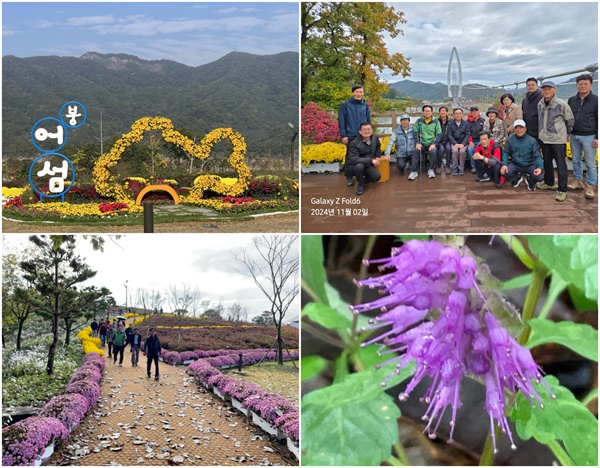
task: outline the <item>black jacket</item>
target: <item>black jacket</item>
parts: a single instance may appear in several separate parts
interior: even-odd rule
[[[594,135],[597,140],[598,138],[598,96],[591,92],[582,102],[578,94],[568,99],[568,103],[573,113],[575,120],[574,126],[571,133],[575,135],[584,136]]]
[[[448,129],[447,133],[449,141],[452,145],[459,144],[467,145],[469,140],[470,132],[469,124],[463,120],[459,127],[455,122],[454,118],[448,125]]]
[[[148,336],[145,341],[145,351],[148,357],[160,357],[161,347],[158,335],[153,338],[150,336]]]
[[[437,118],[440,125],[441,131],[441,139],[440,143],[445,145],[449,142],[448,135],[448,129],[451,119],[447,118],[444,124],[441,119]]]
[[[348,148],[348,157],[346,163],[347,166],[352,166],[359,163],[362,163],[366,165],[372,165],[372,160],[381,157],[381,147],[379,139],[377,135],[372,135],[370,139],[370,145],[364,142],[362,136],[360,136],[350,142]]]
[[[539,118],[537,106],[538,102],[544,97],[538,88],[535,92],[526,94],[522,102],[523,119],[526,124],[526,130],[527,134],[535,138],[539,138]]]

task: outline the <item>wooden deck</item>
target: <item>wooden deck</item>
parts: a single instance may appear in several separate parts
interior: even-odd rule
[[[365,194],[359,197],[355,195],[356,187],[346,187],[345,178],[342,173],[314,174],[302,174],[301,179],[301,233],[544,233],[598,233],[598,199],[586,200],[582,191],[569,192],[567,200],[561,203],[555,201],[556,191],[528,191],[525,182],[515,189],[507,181],[502,189],[497,189],[492,182],[475,183],[475,175],[468,173],[464,176],[436,175],[436,179],[428,179],[425,172],[422,185],[419,180],[407,181],[407,173],[401,175],[392,163],[390,179],[386,182],[366,185]],[[332,200],[333,204],[318,203]],[[358,199],[361,204],[351,204]]]

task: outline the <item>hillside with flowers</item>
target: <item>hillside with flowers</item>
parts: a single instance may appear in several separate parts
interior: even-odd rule
[[[180,322],[180,318],[171,314],[159,314],[146,317],[138,317],[134,325],[144,331],[149,327],[156,327],[161,343],[165,349],[173,351],[218,350],[227,349],[251,349],[268,348],[277,340],[277,334],[274,326],[257,325],[249,322],[232,321],[210,318],[183,317]],[[288,326],[282,326],[284,345],[290,349],[299,349],[299,330]],[[181,325],[182,342],[178,345],[178,334]]]

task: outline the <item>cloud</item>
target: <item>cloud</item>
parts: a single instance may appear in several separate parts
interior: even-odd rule
[[[67,26],[78,27],[83,27],[101,25],[114,23],[115,19],[113,15],[100,15],[96,16],[92,16],[74,17],[67,18],[65,23]]]
[[[16,35],[21,33],[23,32],[15,28],[5,26],[5,27],[2,28],[2,35],[5,36],[11,36]]]

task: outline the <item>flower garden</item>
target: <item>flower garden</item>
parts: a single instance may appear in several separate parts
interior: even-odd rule
[[[26,466],[38,465],[53,454],[54,448],[66,443],[85,417],[90,414],[98,402],[101,392],[101,383],[105,370],[105,353],[99,338],[92,337],[92,329],[88,326],[78,333],[84,355],[80,366],[73,372],[64,390],[46,402],[37,416],[32,416],[3,428],[3,444],[2,461],[3,466],[21,465]],[[299,436],[299,409],[282,396],[267,392],[257,385],[225,374],[229,368],[238,367],[241,354],[241,366],[248,366],[261,362],[273,362],[277,360],[276,352],[265,348],[229,349],[209,349],[205,348],[181,352],[162,349],[160,360],[170,365],[190,364],[187,372],[195,375],[198,381],[215,392],[218,397],[228,401],[234,398],[239,403],[241,412],[252,411],[256,414],[256,424],[278,439],[287,439],[290,450],[297,456]],[[161,335],[170,328],[167,323],[174,318],[166,315],[160,318],[168,325],[158,325]],[[226,327],[218,328],[211,320],[203,326],[213,334]],[[286,360],[298,360],[299,350],[284,354]],[[128,318],[134,317],[137,322],[143,325],[143,317],[127,314]],[[202,330],[196,324],[193,329],[196,334]],[[221,348],[228,347],[227,341],[222,341]],[[239,329],[248,332],[251,325]],[[10,371],[19,374],[18,368],[14,367]]]
[[[173,204],[173,198],[164,188],[172,189],[178,196],[181,204],[209,208],[224,216],[257,212],[286,211],[298,209],[299,184],[297,180],[275,175],[262,175],[253,177],[245,161],[246,144],[242,135],[230,128],[219,128],[210,132],[197,144],[174,129],[170,120],[162,117],[146,117],[136,121],[129,132],[116,141],[108,153],[102,155],[96,162],[93,170],[91,184],[80,184],[76,181],[65,194],[65,201],[39,203],[39,195],[30,187],[2,187],[2,196],[7,202],[3,208],[5,217],[23,220],[44,220],[64,222],[75,219],[82,221],[112,218],[123,221],[141,218],[143,209],[138,198],[143,189],[150,188],[142,200],[158,204]],[[164,141],[173,145],[199,161],[204,161],[210,157],[213,146],[223,140],[229,140],[232,150],[228,160],[235,177],[225,177],[204,173],[197,176],[189,186],[176,180],[158,177],[145,178],[115,173],[115,168],[126,150],[132,145],[141,142],[145,134],[151,131],[160,131]],[[51,189],[47,186],[38,187],[42,193],[49,194]]]

